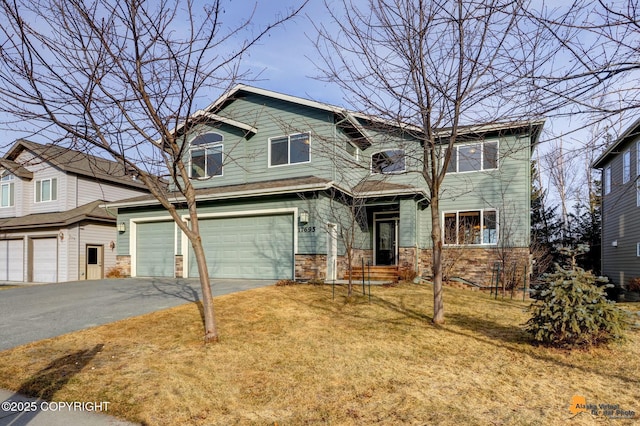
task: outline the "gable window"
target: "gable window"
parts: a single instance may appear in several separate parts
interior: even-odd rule
[[[191,145],[190,153],[191,157],[190,166],[190,177],[196,179],[203,179],[223,175],[223,136],[217,133],[207,133],[196,137],[191,141]]]
[[[36,180],[35,185],[35,202],[45,202],[57,200],[57,178],[51,178],[49,179]]]
[[[10,207],[14,206],[14,176],[10,174],[4,174],[0,179],[0,207]]]
[[[498,239],[497,218],[497,212],[494,210],[473,210],[469,211],[444,212],[444,244],[451,245],[457,245],[496,244]]]
[[[387,150],[371,154],[371,172],[381,174],[400,173],[406,170],[405,154],[404,150]]]
[[[623,153],[623,183],[627,183],[630,181],[631,163],[631,157],[630,150],[628,150]]]
[[[453,149],[447,172],[451,173],[477,171],[494,169],[498,169],[498,141],[487,141],[456,146]]]
[[[609,166],[605,168],[604,173],[604,193],[605,195],[610,193],[611,191],[611,166]]]
[[[310,132],[272,138],[269,139],[269,166],[276,166],[287,165],[310,162]]]

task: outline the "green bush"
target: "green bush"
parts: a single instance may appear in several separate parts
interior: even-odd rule
[[[536,342],[552,346],[571,347],[597,345],[624,339],[624,331],[628,325],[627,314],[612,302],[606,299],[605,288],[609,286],[606,278],[596,276],[576,266],[574,257],[570,267],[565,269],[557,265],[555,273],[543,275],[544,286],[537,295],[538,300],[531,305],[532,316],[526,324],[526,329]]]

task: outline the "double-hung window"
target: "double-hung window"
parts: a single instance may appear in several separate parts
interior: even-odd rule
[[[492,244],[497,244],[498,238],[497,213],[495,210],[470,210],[468,211],[444,212],[444,244],[449,245],[469,245]]]
[[[35,181],[35,203],[43,202],[47,202],[57,200],[57,178],[50,178],[48,179],[43,179]]]
[[[0,179],[0,207],[10,207],[14,206],[14,176],[11,174],[4,174]]]
[[[297,164],[310,162],[310,133],[299,133],[286,136],[269,138],[269,167]]]
[[[223,136],[217,133],[207,133],[196,137],[191,142],[190,147],[190,176],[194,179],[204,179],[223,175]]]
[[[489,170],[498,168],[498,141],[484,141],[468,144],[460,145],[453,147],[447,172],[454,173]]]
[[[389,150],[373,153],[371,157],[371,173],[378,174],[384,174],[401,173],[406,170],[405,154],[404,150],[398,149],[393,150]]]

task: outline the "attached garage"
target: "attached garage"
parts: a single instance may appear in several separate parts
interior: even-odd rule
[[[210,278],[282,279],[292,279],[294,275],[294,237],[293,214],[211,218],[200,219],[200,227]],[[188,273],[190,277],[199,277],[197,265],[193,250],[189,246],[188,267]]]
[[[24,281],[24,243],[22,239],[17,240],[4,240],[0,241],[0,281]]]
[[[58,239],[54,237],[52,238],[35,238],[31,240],[32,246],[32,276],[31,280],[34,282],[57,282],[58,274]]]
[[[174,277],[175,251],[175,225],[173,221],[163,221],[161,222],[144,222],[136,224],[136,276],[143,277]]]

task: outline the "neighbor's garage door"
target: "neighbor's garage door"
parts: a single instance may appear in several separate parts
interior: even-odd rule
[[[23,240],[2,240],[0,243],[0,280],[5,281],[24,281],[24,245]]]
[[[174,255],[175,227],[174,222],[170,221],[160,222],[137,223],[136,228],[136,276],[143,277],[174,277]]]
[[[57,238],[40,238],[32,240],[33,255],[32,268],[32,280],[35,282],[57,282],[57,268],[58,264],[57,247]]]
[[[210,219],[200,219],[200,226],[203,244],[206,255],[208,268],[211,278],[283,279],[292,279],[294,262],[293,229],[293,214],[283,215],[259,216]],[[190,247],[189,256],[189,277],[199,277],[195,256]]]

